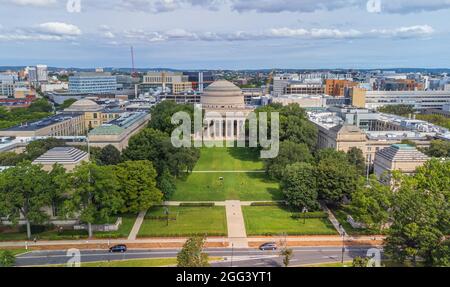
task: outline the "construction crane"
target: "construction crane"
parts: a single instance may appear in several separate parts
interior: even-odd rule
[[[131,55],[132,65],[132,69],[131,76],[134,78],[138,77],[138,73],[136,72],[135,65],[134,51],[134,47],[132,45],[131,48]]]

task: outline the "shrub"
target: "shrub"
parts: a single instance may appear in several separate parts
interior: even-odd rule
[[[215,205],[215,203],[208,203],[204,202],[206,203],[180,203],[179,207],[214,207]]]
[[[303,218],[310,219],[324,219],[328,218],[328,214],[325,212],[309,212],[307,213],[295,213],[290,216],[294,219],[305,219]]]
[[[251,206],[259,206],[261,207],[266,206],[283,206],[287,204],[284,202],[253,202],[252,204],[251,202]]]

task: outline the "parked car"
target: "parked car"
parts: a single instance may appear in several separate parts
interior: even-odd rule
[[[271,243],[265,243],[258,248],[262,251],[268,250],[272,250],[274,251],[278,249],[277,244],[273,242],[269,242]]]
[[[127,246],[122,244],[121,245],[117,245],[110,248],[109,251],[109,252],[114,253],[123,253],[127,251]]]

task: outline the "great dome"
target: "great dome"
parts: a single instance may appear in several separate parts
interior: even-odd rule
[[[94,111],[98,111],[102,109],[102,107],[93,101],[91,100],[85,99],[81,99],[83,100],[79,100],[74,103],[67,109],[64,111],[75,112],[81,112]]]
[[[241,89],[232,83],[228,81],[224,80],[216,81],[210,85],[204,90],[204,94],[202,95],[201,100],[202,105],[206,108],[219,109],[237,109],[245,108],[244,96]]]

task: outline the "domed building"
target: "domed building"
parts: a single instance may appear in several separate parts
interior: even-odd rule
[[[79,100],[72,104],[69,108],[65,109],[66,112],[97,112],[103,110],[103,107],[99,105],[95,102],[91,100],[87,99],[81,99],[83,100]]]
[[[64,110],[64,113],[78,113],[82,114],[85,122],[85,129],[88,131],[100,126],[110,121],[120,117],[122,112],[116,112],[107,110],[102,106],[96,103],[95,101],[87,99],[81,99],[72,104],[70,107]]]
[[[201,98],[201,103],[204,109],[224,109],[228,110],[233,109],[245,109],[244,96],[241,89],[232,83],[228,81],[224,80],[220,80],[213,83],[204,90],[204,93]]]
[[[253,109],[246,107],[243,93],[241,89],[229,81],[223,80],[219,80],[214,82],[205,89],[201,99],[202,107],[205,113],[205,122],[208,123],[206,129],[206,135],[203,139],[210,140],[233,140],[237,138],[244,129],[247,117]]]

